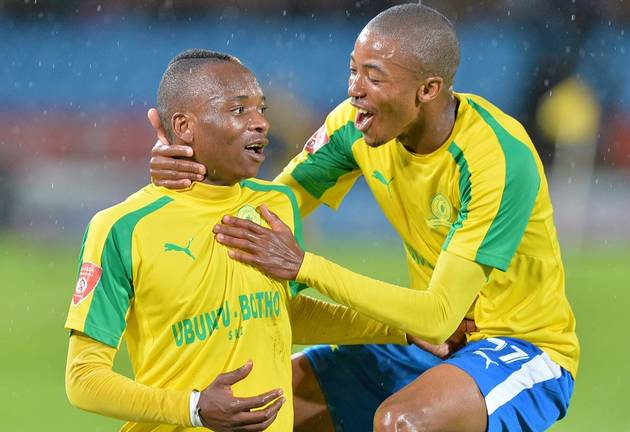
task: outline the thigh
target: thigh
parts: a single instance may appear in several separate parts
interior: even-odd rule
[[[322,400],[313,396],[313,382],[318,385],[319,395],[323,396],[329,416],[336,432],[363,432],[372,430],[374,413],[380,404],[388,397],[412,381],[428,369],[441,363],[440,359],[414,346],[386,345],[370,345],[334,346],[323,345],[307,349],[303,355],[308,360],[312,373],[308,381],[300,377],[306,385],[295,388],[299,405],[295,405],[296,427],[303,423],[307,424],[308,417],[312,416],[313,400]],[[330,429],[305,428],[298,430],[321,431]],[[305,418],[298,410],[302,410],[309,415]],[[298,371],[302,376],[304,368]]]
[[[303,353],[299,353],[292,356],[292,374],[294,413],[294,431],[303,432],[334,432],[334,427],[325,399],[318,381],[307,357]]]
[[[374,430],[378,432],[429,431],[453,431],[464,432],[469,431],[482,432],[486,430],[487,418],[484,398],[472,377],[458,367],[445,363],[432,368],[408,385],[387,399],[378,409],[374,419]]]
[[[544,431],[565,415],[573,389],[573,379],[569,373],[551,360],[547,354],[531,343],[518,339],[501,337],[472,342],[445,362],[464,371],[474,379],[484,398],[487,412],[489,432],[510,431]]]

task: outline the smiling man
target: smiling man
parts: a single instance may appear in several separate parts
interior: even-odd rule
[[[66,375],[66,387],[69,400],[79,408],[129,421],[123,431],[180,431],[200,425],[216,431],[291,431],[293,424],[290,353],[292,343],[406,343],[405,334],[342,307],[295,294],[298,285],[272,279],[252,267],[228,259],[228,249],[216,242],[211,229],[225,213],[263,224],[255,208],[264,203],[275,211],[300,239],[300,221],[294,195],[288,187],[252,179],[263,161],[269,125],[264,115],[265,98],[254,76],[239,60],[227,54],[191,49],[172,59],[158,88],[158,109],[170,141],[194,149],[194,160],[209,168],[206,179],[178,192],[149,185],[115,206],[97,213],[88,226],[81,251],[79,276],[65,328],[71,330]],[[112,364],[124,334],[136,380],[131,380],[112,371]]]
[[[363,175],[382,211],[403,239],[412,290],[363,277],[303,250],[293,241],[290,231],[267,210],[262,211],[271,229],[228,216],[215,229],[219,241],[233,248],[231,257],[258,267],[272,276],[307,283],[335,300],[433,343],[445,341],[464,317],[473,318],[479,330],[468,333],[468,345],[442,362],[413,347],[379,346],[340,347],[334,350],[322,345],[293,358],[296,430],[305,431],[491,431],[541,431],[566,415],[578,366],[579,348],[573,313],[565,295],[564,273],[543,166],[523,126],[480,96],[454,92],[451,87],[459,62],[459,46],[452,24],[439,12],[416,3],[389,8],[370,21],[359,35],[350,58],[349,98],[332,111],[304,149],[275,180],[294,189],[303,216],[322,202],[336,209],[359,176]],[[162,184],[178,187],[205,170],[199,165],[169,159],[164,156],[186,154],[180,149],[155,145],[151,175]]]

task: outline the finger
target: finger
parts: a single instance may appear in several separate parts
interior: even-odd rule
[[[150,174],[153,179],[166,180],[180,180],[187,179],[193,181],[202,181],[204,178],[204,176],[198,174],[186,172],[181,172],[177,171],[156,169],[150,169]]]
[[[157,186],[164,187],[168,189],[185,189],[191,186],[192,182],[188,179],[176,180],[165,180],[153,179],[153,183]]]
[[[234,216],[227,215],[222,218],[223,224],[239,228],[246,229],[256,234],[263,234],[270,230],[267,229],[254,222]]]
[[[218,224],[213,227],[213,232],[216,234],[223,234],[230,237],[249,240],[253,242],[261,241],[261,233],[254,232],[246,228],[239,228],[232,226],[224,224]]]
[[[219,243],[223,245],[232,248],[236,248],[248,252],[255,252],[256,246],[255,244],[248,240],[220,233],[216,235],[216,239]]]
[[[170,156],[162,156],[161,154],[152,156],[150,162],[150,168],[154,170],[169,170],[178,172],[195,173],[203,176],[206,173],[205,166],[196,162],[174,158]]]
[[[285,397],[280,397],[266,408],[261,410],[250,412],[243,412],[234,416],[232,424],[239,428],[236,430],[244,430],[248,431],[257,430],[264,430],[264,427],[271,423],[276,416],[285,401]]]
[[[250,359],[242,366],[232,371],[220,374],[219,374],[214,381],[224,385],[231,385],[236,383],[244,379],[251,371],[253,367],[253,363]]]
[[[263,217],[269,225],[274,231],[290,231],[290,228],[274,213],[264,204],[259,207],[261,213]]]
[[[244,432],[254,432],[267,430],[267,429],[275,420],[277,418],[278,412],[276,412],[271,418],[267,420],[262,423],[255,425],[247,425],[240,428],[236,429],[237,432],[243,431]]]
[[[166,144],[169,144],[166,134],[165,130],[161,122],[158,111],[154,108],[150,108],[147,113],[147,116],[151,125],[155,130],[157,134],[159,140]]]
[[[261,260],[258,256],[241,250],[236,250],[232,249],[228,251],[229,257],[237,261],[245,263],[260,268],[263,264]]]
[[[238,402],[239,409],[243,411],[249,411],[257,408],[261,408],[265,406],[276,399],[280,398],[283,394],[283,389],[275,389],[257,396],[237,398],[235,398]]]
[[[465,319],[462,321],[463,327],[462,329],[462,325],[460,325],[460,329],[465,332],[468,333],[479,331],[474,320],[469,319]]]
[[[152,149],[152,156],[161,156],[170,158],[177,157],[192,157],[194,153],[192,147],[185,145],[181,145],[175,144],[171,145],[162,142],[158,139]]]

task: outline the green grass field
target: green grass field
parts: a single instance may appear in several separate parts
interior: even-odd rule
[[[0,305],[1,326],[0,373],[0,401],[3,431],[115,431],[121,422],[82,412],[71,407],[66,399],[63,380],[67,339],[63,326],[74,283],[78,244],[69,246],[0,235],[0,273],[3,299]],[[568,294],[578,319],[578,329],[583,353],[573,401],[567,418],[554,427],[553,431],[630,431],[630,419],[627,411],[630,400],[630,339],[626,330],[625,314],[630,304],[630,248],[588,250],[579,254],[565,251]],[[404,263],[399,245],[365,245],[359,248],[355,242],[352,248],[338,244],[319,247],[318,251],[355,270],[392,282],[406,283]],[[122,359],[116,368],[128,374],[128,363]]]

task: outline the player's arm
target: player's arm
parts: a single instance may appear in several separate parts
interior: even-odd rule
[[[490,269],[486,267],[448,252],[441,252],[428,288],[424,291],[413,290],[369,278],[355,273],[315,255],[303,252],[295,240],[289,227],[265,207],[261,205],[261,213],[270,225],[270,229],[230,216],[223,217],[223,224],[215,226],[218,241],[232,248],[228,253],[234,259],[254,265],[273,277],[296,281],[315,288],[334,300],[386,324],[400,329],[433,344],[439,344],[447,340],[455,331],[486,281]]]
[[[361,344],[365,343],[384,344],[388,343],[397,344],[407,344],[406,334],[402,331],[370,318],[344,306],[324,301],[303,295],[291,297],[289,305],[290,309],[293,343],[306,345],[317,344]]]
[[[66,391],[69,401],[76,407],[103,415],[129,421],[147,423],[174,424],[188,427],[193,426],[204,426],[216,430],[231,430],[235,427],[249,425],[252,430],[265,430],[273,421],[284,400],[279,389],[251,398],[234,398],[230,387],[247,376],[252,368],[251,362],[234,371],[221,374],[205,389],[199,393],[189,390],[163,389],[143,385],[113,371],[112,366],[117,350],[83,334],[73,332],[70,338],[66,371]],[[249,410],[261,408],[271,401],[275,401],[263,410],[253,413]]]

